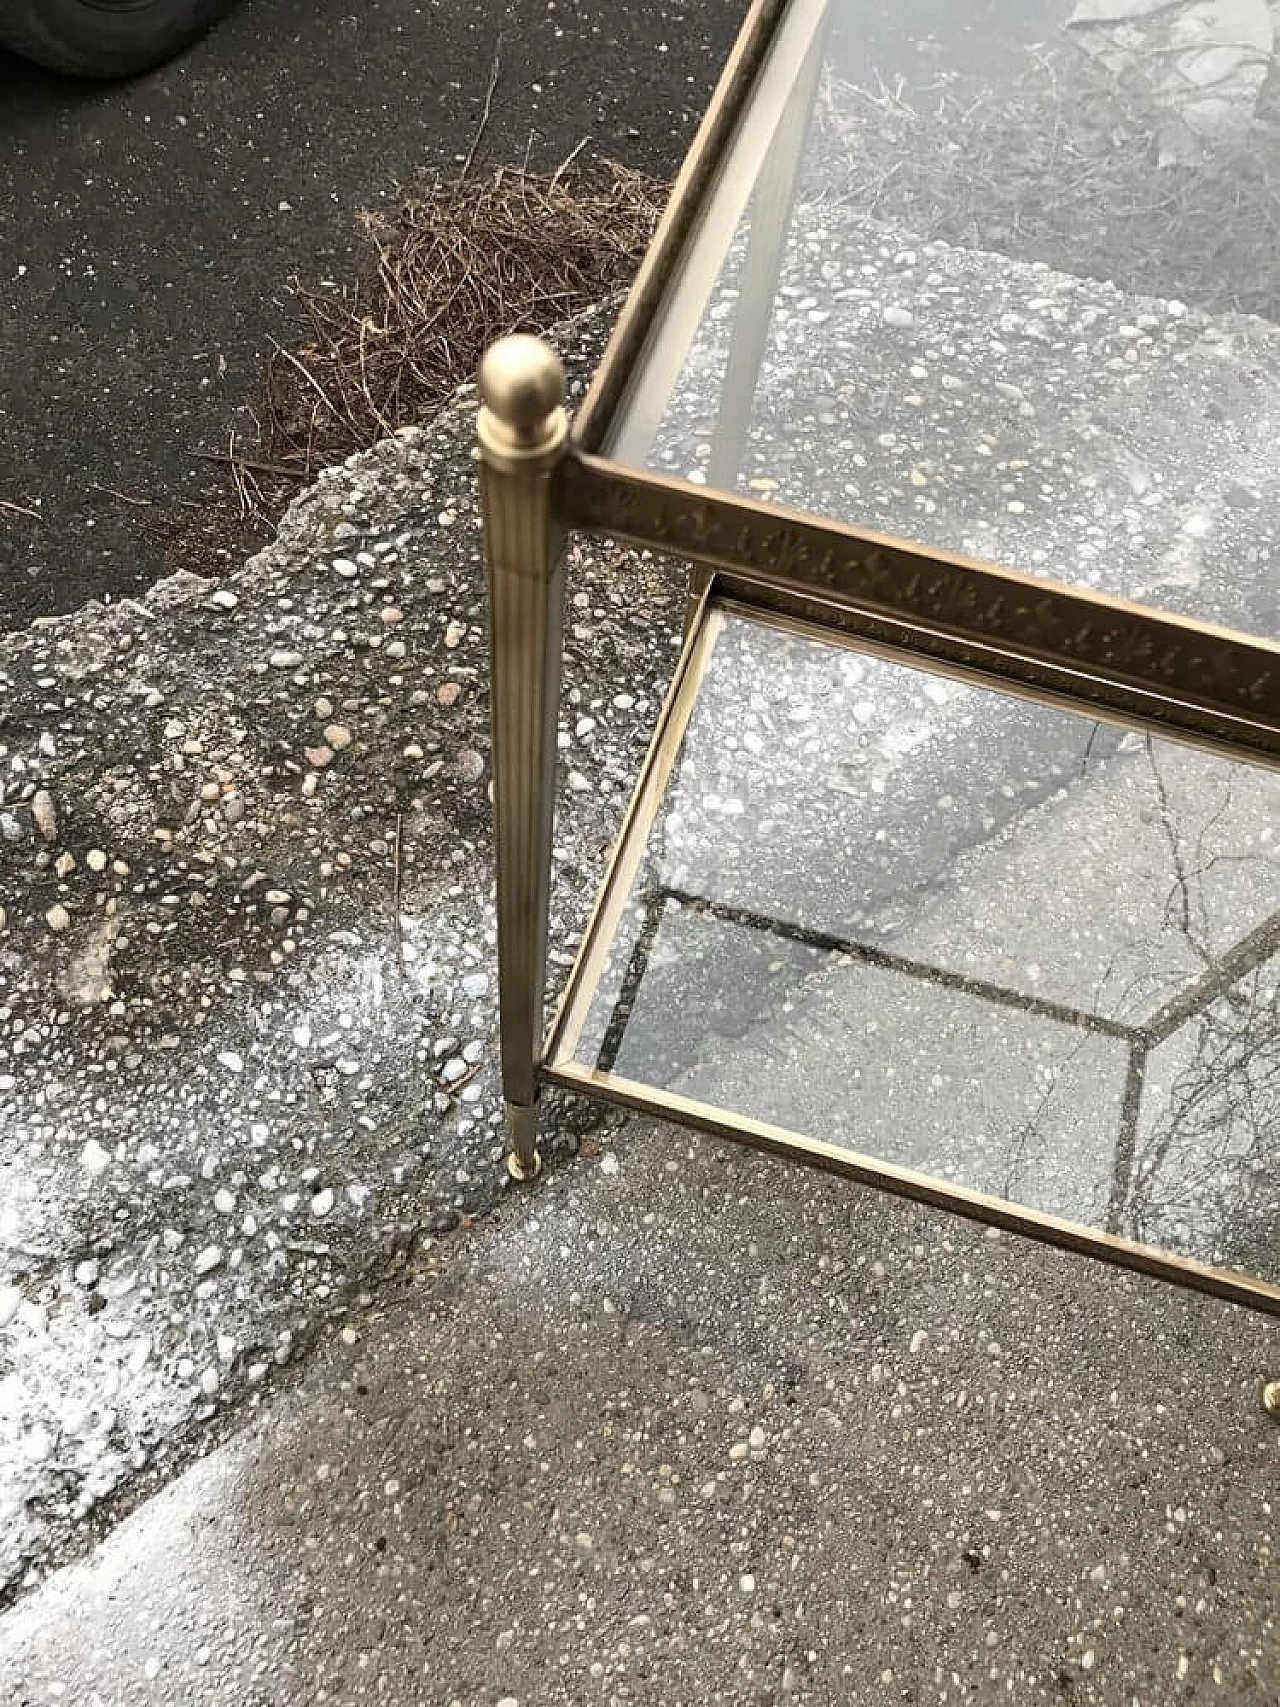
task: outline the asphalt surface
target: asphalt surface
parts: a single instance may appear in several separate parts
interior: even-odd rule
[[[291,338],[287,278],[349,273],[361,248],[355,218],[424,168],[449,167],[465,155],[477,130],[496,53],[500,74],[478,158],[555,166],[587,135],[596,150],[665,176],[677,168],[745,8],[740,0],[617,4],[610,0],[468,0],[447,6],[376,0],[357,8],[346,0],[247,0],[219,29],[177,62],[126,86],[95,87],[47,74],[0,54],[0,503],[38,512],[0,509],[0,625],[75,608],[90,596],[136,593],[166,572],[166,545],[155,523],[224,490],[218,471],[194,452],[224,446],[270,340]]]
[[[288,343],[297,332],[287,295],[288,278],[348,277],[362,256],[357,214],[387,201],[422,169],[456,167],[475,139],[496,54],[500,73],[476,160],[556,166],[587,136],[589,150],[666,177],[679,167],[748,0],[459,0],[442,5],[380,0],[355,8],[346,0],[244,0],[234,14],[178,61],[126,85],[94,86],[51,75],[0,52],[0,610],[0,628],[76,608],[88,598],[135,594],[175,567],[231,570],[260,539],[209,531],[208,507],[229,497],[224,473],[196,452],[227,449],[272,338]],[[918,0],[892,7],[871,0],[844,15],[832,53],[851,75],[874,66],[891,80],[930,73],[941,37],[949,64],[984,65],[1061,27],[1067,0],[978,0],[958,16],[946,0]]]

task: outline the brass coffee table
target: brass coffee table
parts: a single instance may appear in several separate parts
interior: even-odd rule
[[[1193,429],[1206,394],[1224,423],[1276,351],[1163,298],[1124,298],[1086,273],[902,237],[822,196],[805,178],[849,117],[838,76],[855,0],[756,0],[584,406],[569,427],[558,358],[531,337],[498,343],[482,363],[479,430],[492,621],[493,742],[503,1083],[514,1177],[537,1173],[538,1090],[548,1083],[648,1113],[1274,1314],[1280,1314],[1280,686],[1275,557],[1255,543],[1276,527],[1276,487],[1255,494],[1252,547],[1217,546],[1252,448],[1246,430],[1207,448]],[[622,538],[692,564],[687,639],[576,964],[543,1035],[566,532],[577,529]],[[1140,469],[1132,447],[1139,428],[1152,447]]]

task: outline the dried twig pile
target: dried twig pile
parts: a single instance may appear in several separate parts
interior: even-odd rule
[[[661,185],[614,163],[586,175],[566,167],[550,178],[504,167],[482,178],[441,179],[415,191],[391,216],[367,216],[365,227],[373,249],[373,266],[351,286],[318,286],[291,282],[304,327],[293,350],[277,346],[265,370],[257,408],[257,443],[227,452],[244,507],[275,508],[281,491],[309,482],[318,471],[403,426],[427,421],[474,372],[486,344],[510,331],[543,331],[628,284],[651,236],[665,194]]]

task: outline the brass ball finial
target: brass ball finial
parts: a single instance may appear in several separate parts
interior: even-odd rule
[[[527,334],[515,334],[498,341],[484,354],[479,373],[479,386],[483,403],[493,415],[522,435],[544,422],[563,402],[565,383],[564,369],[559,356],[540,339]]]
[[[484,462],[497,471],[535,473],[553,466],[568,436],[568,422],[563,406],[565,375],[559,356],[546,344],[531,335],[515,334],[498,341],[484,354],[478,375],[482,404],[477,425]]]

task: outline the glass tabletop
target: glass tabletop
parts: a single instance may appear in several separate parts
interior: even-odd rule
[[[1280,519],[1280,201],[1280,86],[1273,10],[1263,6],[1100,6],[1067,0],[791,0],[601,448],[621,462],[1264,636],[1280,635],[1276,538]]]
[[[598,1085],[645,1085],[1092,1230],[1280,1286],[1280,774],[862,650],[774,617],[713,605],[664,738],[670,775],[636,816],[620,857],[620,877],[553,1059],[575,1061]]]

